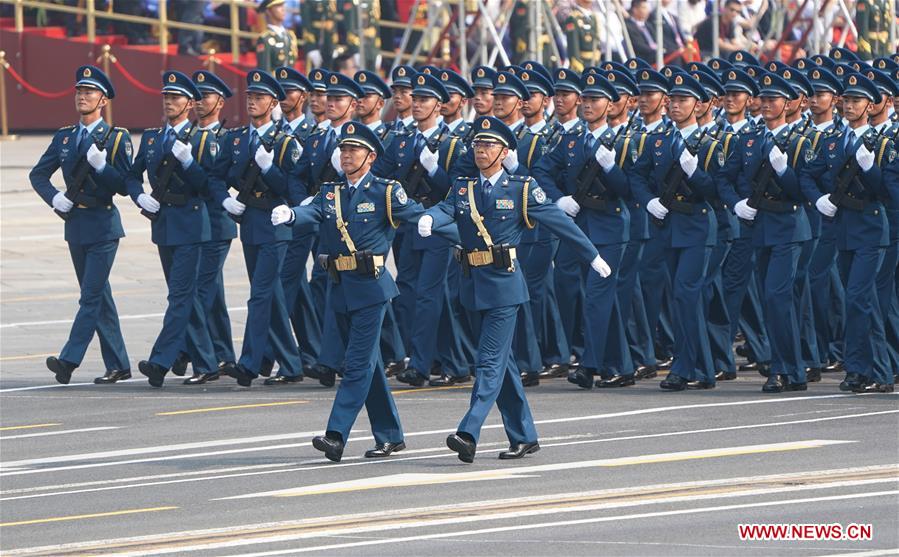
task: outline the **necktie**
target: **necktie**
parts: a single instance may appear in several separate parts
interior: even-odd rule
[[[415,146],[415,153],[420,153],[424,146],[426,142],[424,135],[420,132],[416,133]]]
[[[851,152],[855,144],[856,140],[856,136],[854,132],[849,131],[846,135],[847,135],[845,150],[847,152]]]
[[[729,133],[733,133],[735,131],[733,126],[732,125],[728,123],[725,127],[725,132]]]
[[[166,152],[170,151],[175,139],[175,134],[174,129],[169,128],[166,132],[164,143],[164,149]]]
[[[250,143],[250,147],[251,153],[255,153],[258,147],[259,143],[259,139],[257,131],[253,128],[251,131]]]
[[[82,127],[77,137],[76,148],[80,150],[83,144],[85,144],[85,140],[87,136],[87,129],[84,127]]]
[[[482,185],[483,193],[482,197],[484,206],[486,207],[488,203],[489,198],[492,188],[492,183],[488,180],[484,180]]]
[[[586,154],[589,155],[591,154],[595,145],[595,140],[596,142],[595,136],[591,133],[587,133],[585,140],[585,146]]]
[[[285,119],[282,120],[282,124],[281,128],[283,132],[290,134],[292,131],[290,123]]]
[[[679,157],[682,152],[684,147],[684,143],[682,135],[678,131],[674,135],[673,145],[674,151],[674,156]]]

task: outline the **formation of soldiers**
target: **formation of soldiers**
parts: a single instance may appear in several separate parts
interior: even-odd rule
[[[248,125],[227,129],[218,117],[233,92],[209,71],[163,74],[164,128],[145,130],[135,155],[128,131],[105,124],[100,112],[116,90],[101,69],[86,65],[76,71],[77,124],[60,129],[30,175],[33,188],[65,221],[65,234],[81,289],[78,312],[63,350],[46,362],[59,383],[68,383],[96,332],[107,371],[96,383],[114,383],[132,376],[108,279],[123,230],[113,197],[127,194],[150,222],[168,288],[168,306],[155,346],[138,368],[154,388],[193,367],[185,385],[202,385],[228,375],[244,386],[265,375],[264,385],[281,386],[312,378],[330,387],[342,376],[326,434],[313,442],[331,460],[340,460],[351,426],[365,404],[377,444],[366,456],[384,457],[406,446],[387,379],[415,387],[474,383],[471,408],[447,443],[466,462],[473,460],[480,428],[494,402],[501,408],[511,447],[501,458],[519,458],[540,449],[523,388],[537,386],[543,377],[565,377],[580,389],[627,387],[667,371],[662,390],[709,389],[749,371],[765,375],[764,393],[800,391],[829,371],[845,372],[840,391],[891,393],[899,363],[899,162],[896,158],[899,55],[862,62],[849,50],[835,49],[829,55],[762,64],[748,53],[657,71],[640,58],[574,69],[548,69],[533,60],[502,68],[475,67],[468,80],[448,68],[397,66],[387,83],[374,73],[360,70],[354,78],[317,68],[308,77],[288,66],[249,72],[246,84]],[[250,286],[247,320],[239,355],[234,352],[221,271],[238,228]],[[50,176],[62,168],[64,191],[52,186]],[[386,103],[392,103],[396,120],[381,121]],[[749,361],[738,370],[734,352]],[[270,116],[279,103],[284,119]],[[391,254],[397,273],[386,271]],[[469,105],[476,119],[462,118]]]

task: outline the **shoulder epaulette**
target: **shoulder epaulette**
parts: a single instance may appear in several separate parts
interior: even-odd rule
[[[127,128],[115,126],[113,129],[116,131],[119,131],[128,132],[128,130]]]
[[[155,128],[146,128],[144,131],[144,133],[151,132],[157,132],[161,130],[162,128],[157,127]]]
[[[70,125],[59,128],[57,131],[67,131],[75,129],[76,126],[74,125]]]

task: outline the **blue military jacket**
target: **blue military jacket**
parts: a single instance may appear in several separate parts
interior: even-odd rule
[[[292,137],[276,130],[277,126],[271,124],[260,141],[272,146],[274,158],[271,168],[260,177],[269,190],[268,197],[273,205],[283,204],[296,205],[306,197],[305,190],[296,175],[295,166],[300,157],[297,141]],[[234,128],[225,136],[216,159],[214,173],[218,179],[212,182],[216,202],[220,205],[228,195],[227,188],[238,189],[243,175],[255,156],[255,149],[250,148],[250,131],[248,127]],[[271,210],[248,206],[242,216],[240,230],[241,241],[248,245],[256,245],[292,239],[292,230],[288,227],[276,227],[271,224]]]
[[[650,225],[650,229],[655,236],[664,238],[674,248],[701,246],[714,246],[717,240],[717,220],[708,200],[718,198],[713,176],[719,169],[715,166],[713,172],[707,171],[704,163],[709,159],[717,164],[717,155],[711,139],[706,137],[697,155],[699,162],[693,175],[684,180],[690,190],[685,190],[682,184],[678,190],[683,202],[693,203],[693,214],[686,214],[670,210],[663,222],[663,226]],[[662,195],[666,187],[665,178],[674,165],[680,166],[679,161],[683,148],[677,149],[673,137],[679,131],[669,129],[663,132],[647,134],[644,149],[629,174],[631,189],[637,200],[645,207],[651,199]],[[688,140],[693,143],[701,133],[697,128]]]
[[[865,210],[859,211],[840,205],[834,218],[835,234],[838,250],[852,250],[864,247],[889,246],[889,226],[884,201],[890,198],[890,187],[881,168],[892,163],[891,158],[895,159],[895,153],[891,140],[881,137],[875,146],[875,162],[869,171],[860,171],[857,179],[852,182],[847,192],[851,198],[868,201]],[[802,190],[809,199],[817,199],[821,192],[833,194],[836,189],[838,175],[847,163],[854,159],[862,141],[857,141],[852,149],[845,149],[845,133],[854,133],[850,131],[842,131],[821,139],[821,148],[816,156],[806,164],[800,175]],[[875,132],[870,128],[861,139],[870,139]]]
[[[292,227],[308,231],[318,226],[320,231],[319,253],[331,256],[350,255],[350,249],[344,241],[337,226],[336,203],[339,195],[342,215],[349,235],[357,251],[370,250],[377,255],[387,256],[392,232],[401,222],[416,222],[424,210],[421,205],[409,200],[401,185],[396,181],[375,177],[369,172],[351,193],[345,181],[325,183],[309,205],[293,207],[294,219]],[[385,302],[399,294],[392,275],[382,268],[377,278],[350,271],[340,272],[340,284],[329,283],[328,302],[335,311],[342,313]]]
[[[595,245],[604,245],[622,243],[629,241],[630,229],[630,216],[625,199],[629,194],[628,180],[620,167],[616,165],[608,172],[601,170],[598,176],[606,189],[600,196],[606,200],[606,210],[596,210],[582,207],[576,218],[577,223]],[[602,142],[596,140],[592,148],[588,149],[587,144],[588,132],[577,135],[566,134],[554,150],[539,160],[534,167],[533,176],[553,200],[566,196],[575,194],[578,187],[578,178],[584,168],[593,160]],[[592,193],[599,193],[597,186],[593,186]],[[606,130],[602,138],[611,138]]]
[[[210,184],[205,195],[206,208],[210,224],[210,241],[216,241],[231,240],[237,237],[237,226],[221,205],[213,196],[213,191],[226,188],[220,183],[217,187]],[[209,135],[206,136],[206,141],[209,145],[208,149],[202,148],[194,143],[196,153],[201,153],[197,161],[207,174],[210,181],[222,179],[214,173],[215,160],[221,149],[220,143],[229,131],[217,122],[208,128]],[[198,132],[200,144],[203,144],[203,135]]]
[[[111,199],[117,194],[126,196],[125,177],[131,168],[132,146],[129,132],[123,128],[115,128],[106,140],[107,164],[99,174],[92,169],[84,185],[84,194],[96,199],[98,203],[94,208],[76,204],[69,213],[69,217],[65,222],[64,237],[67,242],[74,244],[88,244],[118,239],[125,236],[118,211]],[[59,129],[54,135],[50,144],[28,176],[32,186],[45,202],[52,207],[52,199],[59,191],[52,185],[50,178],[57,169],[61,169],[65,186],[71,185],[78,162],[88,150],[92,141],[100,141],[107,133],[110,126],[101,120],[88,138],[76,149],[79,126],[69,126]]]
[[[481,216],[494,245],[508,244],[514,247],[520,243],[522,232],[537,221],[563,240],[570,243],[578,255],[589,262],[598,254],[596,248],[570,218],[548,199],[544,191],[530,177],[510,175],[503,171],[489,193],[484,191],[478,179],[462,178],[456,180],[446,199],[426,212],[434,218],[433,227],[435,231],[456,222],[462,247],[466,250],[485,250],[487,246],[472,218],[470,198],[474,198],[477,211]],[[482,310],[525,303],[529,300],[527,286],[520,267],[516,265],[513,272],[489,265],[471,268],[470,276],[461,276],[460,297],[463,306],[473,310]]]
[[[211,237],[209,218],[204,197],[208,194],[208,182],[207,173],[199,161],[201,157],[213,159],[218,147],[211,147],[209,132],[193,131],[189,137],[185,136],[191,124],[185,124],[177,138],[188,140],[192,147],[193,160],[186,170],[181,163],[174,159],[175,169],[167,188],[166,193],[186,196],[186,204],[178,205],[161,200],[157,218],[151,223],[151,238],[154,243],[161,246],[183,245],[209,241]],[[143,176],[145,170],[152,190],[156,191],[160,188],[158,177],[163,161],[170,153],[172,149],[164,147],[165,127],[145,130],[141,138],[141,143],[130,173],[125,179],[128,193],[136,204],[139,194],[144,193]],[[202,142],[203,153],[199,151]]]

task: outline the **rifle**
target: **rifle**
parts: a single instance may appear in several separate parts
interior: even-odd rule
[[[245,205],[254,206],[255,193],[264,193],[270,189],[268,187],[261,178],[262,170],[256,162],[255,157],[253,153],[241,177],[237,188],[238,192],[236,199]],[[270,152],[274,149],[273,140],[278,137],[277,132],[273,137],[272,141],[265,141],[261,136],[259,139],[260,143],[266,151]],[[236,223],[240,223],[242,219],[242,215],[239,216],[227,213],[230,218]]]
[[[863,211],[866,204],[864,200],[854,199],[848,196],[848,191],[853,183],[859,183],[862,190],[866,189],[861,184],[858,176],[861,172],[861,168],[856,157],[852,156],[843,166],[837,176],[834,191],[829,196],[831,202],[838,207],[844,207],[851,210],[858,211]],[[876,132],[864,140],[863,139],[865,148],[872,152],[876,152],[877,141],[883,136],[880,132]],[[846,133],[854,133],[848,128]]]
[[[431,189],[423,179],[426,173],[425,169],[417,157],[401,182],[409,196],[422,202],[427,207],[431,206],[427,197],[430,193]],[[427,141],[424,148],[426,148],[433,153],[437,152],[443,139],[446,134],[446,129],[434,137]]]
[[[746,204],[753,209],[758,209],[764,202],[764,196],[767,190],[768,185],[773,178],[774,174],[774,170],[770,163],[769,159],[765,157],[752,179],[752,188],[750,196]],[[793,126],[785,139],[780,143],[774,140],[775,145],[784,153],[788,153],[791,140],[798,126]],[[808,119],[800,132],[800,136],[804,134],[810,125],[811,119]],[[746,226],[751,227],[755,224],[753,220],[748,220],[740,219]]]
[[[663,181],[665,187],[659,197],[660,204],[669,209],[676,210],[675,198],[681,185],[684,180],[685,174],[678,161],[669,168]],[[691,145],[685,141],[685,147],[692,155],[696,156],[701,147],[702,141],[707,134],[709,128],[704,128],[695,143]],[[653,223],[660,227],[664,226],[666,221],[652,217]],[[674,133],[680,133],[676,129]]]
[[[86,152],[77,162],[73,172],[73,179],[67,186],[64,195],[67,198],[74,204],[80,204],[86,207],[93,207],[97,205],[96,199],[83,193],[85,181],[93,181],[90,175],[93,168],[87,160]],[[108,129],[102,138],[98,141],[91,133],[91,138],[98,149],[102,150],[105,146],[114,128],[110,125]],[[71,216],[71,212],[62,212],[55,209],[53,210],[61,219],[65,221]]]
[[[589,208],[601,209],[604,208],[605,202],[597,199],[595,205],[589,195],[595,183],[598,187],[597,194],[602,195],[606,190],[605,186],[600,178],[601,166],[594,156],[589,156],[588,161],[582,169],[577,178],[577,187],[575,192],[572,197],[579,205],[583,205]],[[621,127],[610,141],[604,141],[600,139],[601,145],[612,151],[623,133],[629,130],[631,124],[634,118],[634,112],[629,117],[626,124]]]
[[[168,194],[169,183],[174,179],[177,185],[184,187],[184,182],[175,172],[176,168],[181,164],[170,150],[164,157],[157,171],[157,186],[151,189],[151,197],[161,204]],[[193,131],[197,125],[196,119],[187,129],[184,133],[180,134],[175,140],[189,145],[189,140]],[[151,221],[155,221],[159,216],[159,211],[152,213],[143,209],[139,213]],[[178,199],[172,200],[179,204],[186,203],[187,199],[186,195],[181,194]]]

